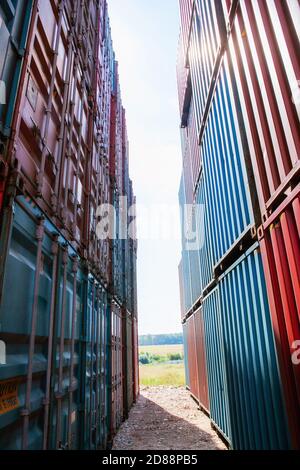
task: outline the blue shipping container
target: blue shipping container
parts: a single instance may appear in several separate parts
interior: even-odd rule
[[[109,312],[105,291],[88,273],[71,248],[48,220],[44,219],[38,209],[21,197],[15,199],[13,223],[7,252],[3,251],[1,261],[5,275],[1,288],[0,339],[6,351],[0,365],[0,386],[2,390],[0,404],[0,449],[12,449],[103,448],[106,441],[106,393],[108,382],[104,372],[107,368],[105,353],[107,349],[106,319]]]
[[[291,446],[287,425],[286,412],[282,396],[282,389],[278,369],[277,359],[260,253],[256,243],[252,248],[239,259],[220,279],[217,287],[203,300],[203,313],[205,328],[209,392],[211,407],[211,418],[234,449],[287,449]]]
[[[13,1],[7,0],[2,0],[0,4],[0,42],[1,46],[0,55],[0,78],[1,82],[0,91],[0,131],[5,137],[9,137],[17,92],[19,83],[22,64],[25,52],[25,48],[32,11],[33,4],[33,0],[17,0]]]

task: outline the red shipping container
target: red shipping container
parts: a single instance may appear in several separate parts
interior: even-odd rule
[[[181,118],[182,118],[189,99],[187,98],[188,90],[190,87],[190,73],[189,69],[186,65],[186,54],[183,41],[182,30],[180,33],[178,48],[176,69],[177,75],[178,96],[179,102],[179,110]]]
[[[117,430],[123,421],[124,410],[123,407],[123,385],[124,381],[123,372],[123,350],[122,317],[122,312],[120,307],[113,299],[111,309],[111,352],[112,356],[111,360],[112,368],[111,384],[112,390],[111,415],[111,436],[114,436]]]
[[[202,408],[208,413],[210,408],[209,403],[208,381],[207,378],[206,355],[205,348],[205,336],[203,319],[202,314],[202,308],[199,308],[194,314],[195,334],[195,338],[197,357],[198,379],[198,394],[199,402]]]
[[[179,0],[179,4],[181,21],[182,36],[183,44],[183,57],[186,58],[189,41],[190,27],[191,19],[193,11],[194,5],[194,0]]]
[[[261,249],[272,319],[280,366],[288,413],[290,427],[293,438],[293,444],[295,448],[300,448],[300,315],[300,185],[298,184],[281,206],[270,216],[259,231]]]
[[[83,258],[88,258],[96,273],[104,282],[108,282],[108,243],[98,241],[96,235],[96,211],[99,204],[109,202],[108,146],[109,142],[109,120],[111,88],[107,47],[100,41],[103,33],[105,10],[105,2],[62,2],[45,0],[39,3],[39,8],[34,10],[27,48],[24,73],[15,110],[13,139],[7,162],[10,167],[17,167],[20,175],[20,186],[22,191],[36,202],[80,254]],[[89,34],[82,33],[89,30]]]

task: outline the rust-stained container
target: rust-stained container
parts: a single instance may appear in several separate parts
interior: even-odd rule
[[[300,305],[300,189],[299,184],[287,198],[265,222],[260,230],[260,243],[273,325],[286,402],[288,416],[292,437],[292,441],[295,448],[300,448],[300,366],[299,353],[300,345],[299,341],[300,335],[299,319]]]

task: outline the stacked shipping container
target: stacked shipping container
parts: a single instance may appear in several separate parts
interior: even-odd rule
[[[128,145],[116,63],[112,44],[106,0],[70,1],[3,0],[0,6],[0,27],[1,49],[0,65],[1,93],[0,100],[1,223],[0,246],[0,392],[0,449],[104,449],[126,415],[138,393],[137,358],[136,246],[136,241],[102,239],[97,236],[98,208],[103,204],[119,204],[118,194],[128,193],[131,205],[134,200],[128,169]],[[127,243],[125,257],[122,243]]]
[[[299,204],[299,157],[300,153],[299,98],[300,61],[299,53],[300,9],[298,1],[228,0],[179,0],[182,25],[178,64],[178,83],[183,154],[183,174],[179,194],[180,205],[191,204],[195,215],[183,227],[182,261],[180,265],[181,307],[189,366],[189,387],[204,408],[210,411],[211,421],[232,447],[238,449],[298,448],[300,444],[299,362],[294,356],[299,342],[300,255]],[[190,249],[184,228],[189,232],[195,227],[196,248]],[[208,386],[209,407],[204,404],[206,383]]]

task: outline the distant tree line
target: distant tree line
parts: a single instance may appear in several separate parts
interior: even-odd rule
[[[164,345],[179,344],[183,344],[183,338],[182,333],[177,333],[176,334],[172,334],[150,335],[140,335],[139,338],[139,345],[143,346],[156,345]]]

